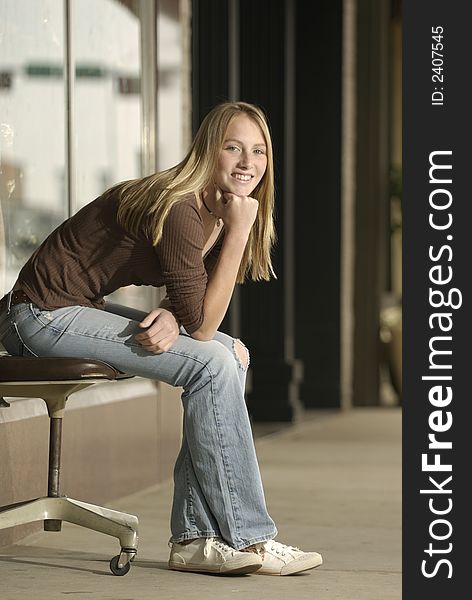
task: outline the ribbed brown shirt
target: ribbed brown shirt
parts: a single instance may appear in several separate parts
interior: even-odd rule
[[[158,287],[164,286],[176,316],[188,333],[193,333],[203,322],[203,302],[208,278],[216,263],[224,235],[220,234],[218,240],[206,255],[202,256],[205,241],[201,216],[194,195],[184,199],[172,207],[164,223],[162,239],[156,247],[144,232],[137,237],[128,233],[117,223],[118,194],[105,193],[87,205],[53,231],[35,252],[21,270],[18,282],[34,303],[44,310],[51,310],[66,306],[79,305],[104,309],[104,297],[121,287],[132,285],[150,285]]]

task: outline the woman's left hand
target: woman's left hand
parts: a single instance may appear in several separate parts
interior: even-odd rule
[[[163,308],[156,308],[149,313],[138,325],[147,330],[136,335],[135,340],[147,351],[158,354],[165,352],[171,348],[179,335],[179,326],[173,314],[169,311]]]

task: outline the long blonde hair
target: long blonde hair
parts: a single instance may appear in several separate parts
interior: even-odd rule
[[[252,228],[241,263],[237,280],[241,284],[248,274],[252,280],[269,280],[271,275],[275,277],[271,261],[271,248],[275,241],[274,212],[274,178],[273,155],[270,131],[264,114],[259,107],[243,102],[225,102],[214,107],[205,117],[185,158],[176,166],[143,178],[123,182],[110,189],[119,194],[118,222],[129,232],[136,235],[144,229],[154,245],[158,244],[162,236],[163,224],[173,205],[192,194],[197,194],[205,189],[211,182],[215,172],[227,129],[232,119],[242,113],[248,115],[260,128],[265,139],[267,151],[267,166],[264,175],[251,195],[259,201],[258,213]]]

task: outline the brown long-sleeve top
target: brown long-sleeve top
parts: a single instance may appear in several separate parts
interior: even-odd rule
[[[156,247],[144,232],[138,236],[130,235],[117,222],[118,195],[106,193],[87,205],[53,231],[35,252],[21,270],[18,281],[33,302],[43,309],[50,310],[75,304],[104,309],[104,297],[121,287],[133,284],[138,285],[166,286],[166,291],[176,317],[190,334],[198,329],[203,320],[203,303],[208,277],[216,264],[224,235],[220,233],[220,237],[203,258],[204,239],[203,224],[196,199],[193,195],[185,198],[172,207],[164,223],[162,239]]]

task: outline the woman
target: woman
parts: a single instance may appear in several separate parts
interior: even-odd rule
[[[0,335],[6,350],[15,355],[90,357],[103,360],[128,373],[183,387],[184,427],[182,446],[175,466],[169,568],[196,572],[288,574],[314,568],[323,561],[317,552],[307,553],[272,540],[278,532],[267,511],[244,395],[249,353],[242,343],[218,331],[229,304],[236,281],[267,279],[273,274],[270,253],[274,237],[273,217],[274,197],[272,147],[267,123],[260,108],[243,102],[218,104],[205,118],[185,159],[173,168],[148,177],[117,184],[57,228],[35,252],[20,272],[13,290],[0,302]],[[106,302],[103,297],[129,284],[166,286],[167,296],[159,307],[147,313]]]

